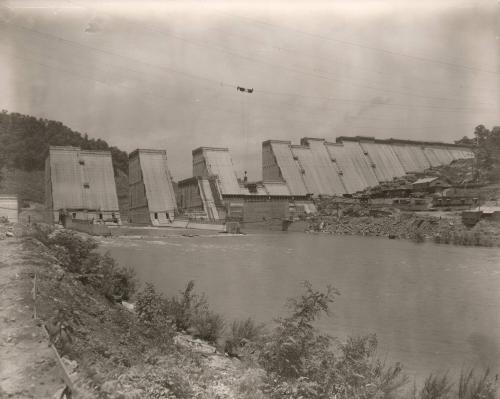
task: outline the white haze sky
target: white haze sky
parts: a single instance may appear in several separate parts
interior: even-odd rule
[[[500,0],[454,1],[377,0],[240,2],[194,1],[51,1],[0,1],[0,108],[61,121],[73,129],[100,138],[127,151],[137,148],[167,148],[170,168],[175,180],[191,177],[191,150],[199,146],[229,146],[238,174],[248,169],[251,180],[261,178],[261,141],[268,139],[287,139],[297,143],[301,137],[323,137],[331,141],[341,135],[360,135],[414,139],[451,141],[472,133],[475,125],[500,125]],[[242,94],[235,89],[237,85],[254,89],[253,94]]]

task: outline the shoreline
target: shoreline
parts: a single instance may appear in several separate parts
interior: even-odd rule
[[[48,324],[57,311],[63,311],[67,322],[73,329],[71,346],[60,348],[66,364],[70,365],[77,392],[88,398],[106,397],[114,399],[124,398],[165,397],[175,391],[183,394],[175,397],[224,398],[269,398],[260,389],[264,380],[263,369],[242,361],[235,357],[230,357],[217,349],[218,345],[212,345],[181,332],[175,334],[172,347],[166,352],[159,351],[155,338],[144,334],[143,328],[134,314],[124,306],[111,302],[88,284],[83,284],[82,275],[64,269],[58,261],[58,253],[34,238],[16,238],[11,239],[23,247],[19,256],[37,260],[33,267],[38,273],[38,310],[40,319]],[[161,382],[166,374],[172,383],[165,385]],[[122,396],[131,391],[136,396]],[[253,387],[250,395],[244,390]],[[27,284],[26,295],[31,284]],[[31,283],[31,274],[27,279]]]

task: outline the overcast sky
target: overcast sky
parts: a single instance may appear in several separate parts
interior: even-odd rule
[[[475,125],[500,125],[500,0],[467,1],[363,0],[325,1],[224,2],[128,1],[115,2],[78,0],[52,1],[0,1],[0,108],[61,121],[77,131],[101,138],[127,151],[137,148],[167,148],[170,169],[176,180],[191,177],[191,150],[200,146],[229,146],[238,174],[248,169],[251,180],[261,178],[261,141],[268,139],[284,139],[298,142],[301,137],[323,137],[330,140],[342,135],[366,135],[375,137],[451,141],[472,133]],[[237,92],[236,86],[255,89],[252,94]]]

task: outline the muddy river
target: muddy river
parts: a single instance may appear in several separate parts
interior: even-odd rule
[[[431,372],[447,372],[454,374],[463,368],[471,366],[500,368],[500,249],[471,248],[362,237],[337,237],[297,233],[266,233],[230,237],[217,236],[175,237],[158,239],[116,238],[103,240],[103,249],[108,250],[121,264],[133,267],[141,280],[152,282],[162,291],[170,295],[182,289],[188,280],[195,279],[197,289],[206,293],[213,308],[226,316],[227,320],[250,317],[266,322],[285,312],[286,299],[301,292],[301,282],[308,279],[315,287],[323,288],[330,283],[342,293],[332,306],[332,316],[321,320],[319,327],[342,339],[348,335],[376,333],[379,341],[379,356],[390,361],[401,361],[409,375],[418,379]]]

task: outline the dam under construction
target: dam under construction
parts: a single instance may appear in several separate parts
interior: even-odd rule
[[[329,142],[324,139],[314,138],[303,138],[299,145],[293,145],[290,141],[270,140],[264,142],[262,146],[262,165],[263,181],[284,181],[291,195],[337,195],[352,194],[411,173],[420,173],[432,167],[449,164],[455,160],[475,157],[472,150],[467,147],[451,144],[390,139],[385,140],[363,137],[340,137],[334,142]]]
[[[129,155],[129,202],[127,210],[118,209],[110,152],[104,151],[89,153],[73,147],[51,147],[47,161],[47,203],[55,221],[63,214],[71,214],[71,219],[96,220],[105,223],[121,223],[119,215],[128,213],[127,222],[134,224],[147,224],[155,226],[171,226],[192,219],[209,222],[235,220],[253,222],[269,219],[287,220],[291,217],[315,212],[314,198],[326,196],[348,196],[407,175],[421,175],[430,168],[449,164],[456,160],[475,157],[472,148],[462,145],[393,139],[383,140],[367,137],[348,137],[342,136],[331,142],[321,138],[302,138],[298,146],[290,141],[270,140],[262,142],[262,180],[248,182],[247,177],[239,178],[228,148],[200,147],[192,151],[192,177],[180,181],[174,186],[167,160],[167,150],[138,149]],[[92,197],[93,192],[97,199],[114,199],[113,204],[80,200]],[[73,197],[61,194],[71,184]],[[77,177],[66,175],[72,170]]]

